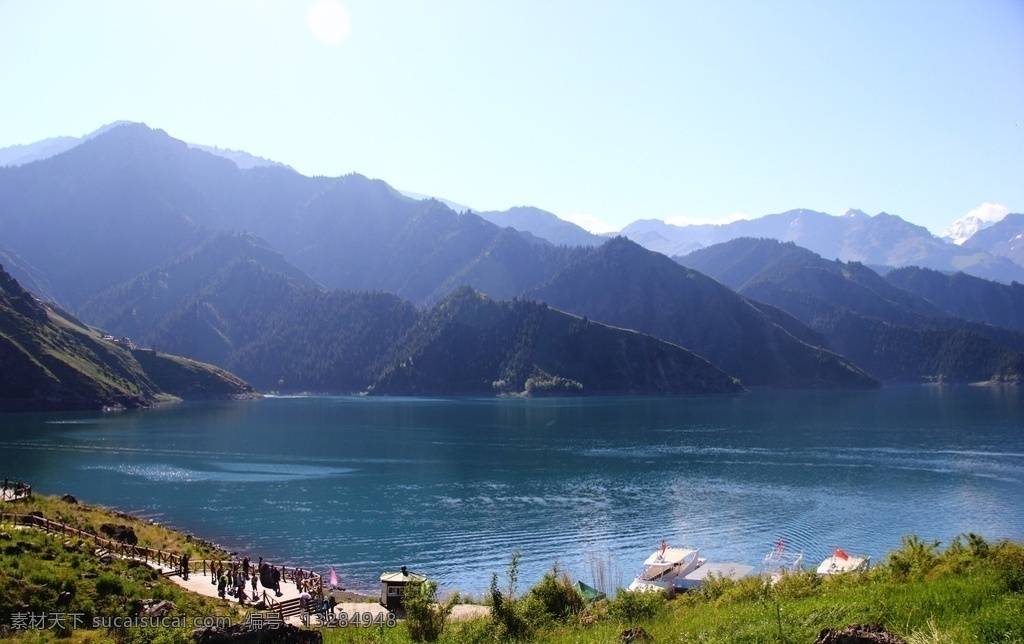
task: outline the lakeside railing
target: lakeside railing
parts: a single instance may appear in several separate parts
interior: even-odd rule
[[[37,528],[49,533],[77,537],[83,540],[92,542],[96,547],[114,555],[154,564],[170,569],[165,575],[182,574],[182,554],[169,552],[110,539],[85,530],[33,514],[0,513],[0,524],[10,524]],[[279,566],[281,583],[295,583],[299,592],[306,592],[322,601],[323,595],[323,580],[322,575],[296,567]],[[189,573],[213,576],[215,571],[242,567],[242,560],[202,559],[196,560],[189,558]],[[264,589],[263,595],[268,607],[279,606],[279,602],[269,597]],[[29,497],[31,493],[31,487],[26,485]]]

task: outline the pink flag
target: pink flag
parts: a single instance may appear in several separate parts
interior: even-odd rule
[[[332,567],[329,572],[329,584],[331,588],[338,588],[338,579],[335,571]]]

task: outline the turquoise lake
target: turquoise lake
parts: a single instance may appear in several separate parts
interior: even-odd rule
[[[836,547],[879,560],[909,533],[946,543],[959,533],[976,532],[990,539],[1024,539],[1024,392],[1014,388],[948,387],[892,387],[874,391],[771,391],[719,397],[554,399],[426,399],[311,397],[177,404],[144,411],[0,415],[0,470],[4,476],[28,482],[45,494],[71,493],[83,501],[124,510],[212,540],[235,552],[325,572],[332,566],[347,588],[374,592],[381,572],[405,566],[439,580],[443,590],[483,595],[493,572],[503,576],[513,552],[521,551],[520,588],[532,585],[556,561],[576,578],[607,586],[626,585],[663,538],[675,546],[699,547],[710,560],[755,564],[782,539],[787,550],[804,552],[807,565],[815,565]]]

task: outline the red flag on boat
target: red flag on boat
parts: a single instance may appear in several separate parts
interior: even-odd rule
[[[840,548],[836,547],[834,552],[834,556],[845,561],[849,559],[849,555]]]
[[[332,567],[329,572],[329,584],[331,588],[338,588],[338,579],[335,571]]]

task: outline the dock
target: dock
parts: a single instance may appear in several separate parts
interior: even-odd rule
[[[675,580],[675,587],[682,590],[688,590],[699,589],[705,580],[712,575],[717,578],[724,578],[738,580],[748,576],[756,569],[752,566],[732,562],[728,563],[705,563],[690,573]]]

